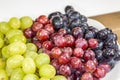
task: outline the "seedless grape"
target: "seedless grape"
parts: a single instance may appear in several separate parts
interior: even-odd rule
[[[24,75],[25,75],[21,68],[16,68],[12,73],[10,77],[10,80],[23,80]]]
[[[37,75],[33,74],[28,74],[24,76],[23,80],[39,80],[39,77]]]
[[[17,68],[22,66],[22,64],[24,57],[20,55],[15,55],[7,59],[7,67],[12,68],[12,69]]]
[[[24,59],[22,64],[22,68],[24,72],[24,73],[28,74],[32,74],[35,73],[36,67],[36,66],[33,59],[32,58],[28,58],[28,57]]]

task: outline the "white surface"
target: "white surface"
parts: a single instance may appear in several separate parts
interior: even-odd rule
[[[107,74],[103,79],[100,80],[120,80],[120,62],[118,62],[114,68],[108,73]],[[88,22],[88,24],[95,27],[99,29],[101,29],[105,28],[104,25],[97,21],[92,19],[89,19]]]
[[[101,14],[117,11],[120,11],[120,0],[0,0],[0,21],[4,20],[8,20],[10,17],[15,16],[22,17],[20,16],[28,15],[34,17],[36,17],[40,15],[41,14],[47,14],[54,11],[59,10],[57,11],[62,11],[62,12],[64,11],[64,7],[69,4],[70,5],[72,5],[76,8],[75,9],[79,11],[83,14],[87,16],[91,16]]]

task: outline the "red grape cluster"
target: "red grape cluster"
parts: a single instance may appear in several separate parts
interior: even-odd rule
[[[106,75],[106,73],[110,71],[113,66],[110,65],[114,63],[112,61],[110,64],[110,59],[114,58],[118,60],[120,59],[118,54],[116,52],[117,56],[113,53],[115,53],[111,48],[112,43],[110,43],[111,40],[106,41],[109,43],[104,43],[105,40],[102,39],[107,36],[105,35],[109,34],[108,39],[113,38],[117,39],[116,38],[116,35],[114,34],[109,30],[107,28],[100,31],[98,31],[95,27],[87,25],[87,18],[76,11],[71,6],[67,6],[65,9],[66,14],[63,14],[59,12],[55,12],[50,14],[48,18],[44,15],[39,16],[34,22],[31,28],[26,28],[28,29],[24,30],[24,35],[30,40],[38,47],[38,51],[42,49],[43,51],[49,55],[51,59],[51,63],[56,69],[58,74],[64,75],[69,80],[98,80]],[[116,40],[112,40],[114,44],[114,42]],[[110,58],[109,59],[105,59],[108,58]],[[105,46],[102,45],[104,44]],[[116,43],[115,46],[117,45]],[[106,33],[105,31],[106,29]],[[108,52],[109,50],[109,54]]]

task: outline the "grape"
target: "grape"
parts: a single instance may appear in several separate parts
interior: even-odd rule
[[[48,78],[43,78],[43,77],[38,80],[51,80]]]
[[[0,39],[0,48],[2,48],[4,44],[4,41],[1,37]]]
[[[25,16],[20,19],[21,23],[21,29],[23,29],[23,30],[32,26],[33,22],[32,20],[29,16]]]
[[[6,34],[10,29],[10,28],[7,22],[0,22],[0,31],[1,33]]]
[[[10,56],[8,49],[8,46],[4,46],[2,49],[2,56],[5,58],[11,57]]]
[[[0,32],[0,38],[4,39],[2,38],[4,38],[4,34]]]
[[[24,43],[20,41],[16,42],[14,42],[9,45],[8,44],[8,48],[10,56],[17,54],[24,54],[26,50],[27,47],[26,47],[25,43]]]
[[[32,51],[26,51],[24,55],[24,57],[29,57],[33,59],[34,61],[35,59],[38,55],[36,52]]]
[[[6,69],[5,69],[9,77],[10,75],[11,77],[11,75],[14,70],[15,69],[9,68],[6,66]]]
[[[10,80],[23,80],[24,74],[24,73],[21,68],[16,68],[12,73],[10,77]]]
[[[8,80],[8,76],[6,72],[6,71],[1,69],[0,72],[0,80]]]
[[[0,69],[5,69],[6,63],[4,59],[0,58]]]
[[[23,32],[21,30],[17,30],[14,29],[10,30],[6,33],[6,38],[9,39],[15,35],[17,35],[22,34],[23,36]]]
[[[23,68],[24,73],[29,74],[35,73],[36,67],[36,66],[32,58],[25,58],[23,61],[22,66],[22,70]],[[28,78],[28,80],[29,80],[29,79]]]
[[[39,73],[41,77],[48,78],[53,78],[55,76],[56,72],[55,68],[51,65],[49,64],[45,64],[41,66],[39,70]]]
[[[37,46],[36,48],[35,44],[31,43],[27,43],[26,46],[27,46],[27,50],[33,51],[37,52]]]
[[[16,68],[23,66],[22,65],[22,63],[24,59],[24,57],[20,55],[15,55],[13,56],[8,58],[6,63],[7,65],[7,67],[15,69],[13,68]]]
[[[9,43],[11,43],[15,42],[20,41],[24,43],[26,43],[26,39],[24,35],[19,34],[17,35],[12,36],[9,40]]]
[[[16,17],[12,17],[9,21],[10,22],[8,22],[11,28],[16,29],[20,28],[21,22],[20,24],[20,20]]]
[[[40,68],[41,65],[45,64],[49,64],[50,62],[50,58],[47,54],[43,53],[41,53],[36,57],[35,62],[37,67]]]
[[[67,78],[61,75],[57,75],[55,76],[50,80],[67,80]]]
[[[37,75],[33,74],[28,74],[24,76],[23,80],[39,80],[39,77]]]

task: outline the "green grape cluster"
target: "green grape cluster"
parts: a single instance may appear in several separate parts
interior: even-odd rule
[[[56,73],[56,71],[54,67],[50,64],[50,57],[46,54],[42,52],[36,52],[38,51],[36,46],[34,45],[36,44],[31,43],[28,41],[27,40],[23,33],[23,30],[32,26],[33,22],[31,18],[27,16],[25,16],[21,18],[20,19],[16,17],[12,17],[8,22],[0,22],[0,80],[60,80],[59,77],[55,77]],[[62,78],[61,75],[60,78]]]

